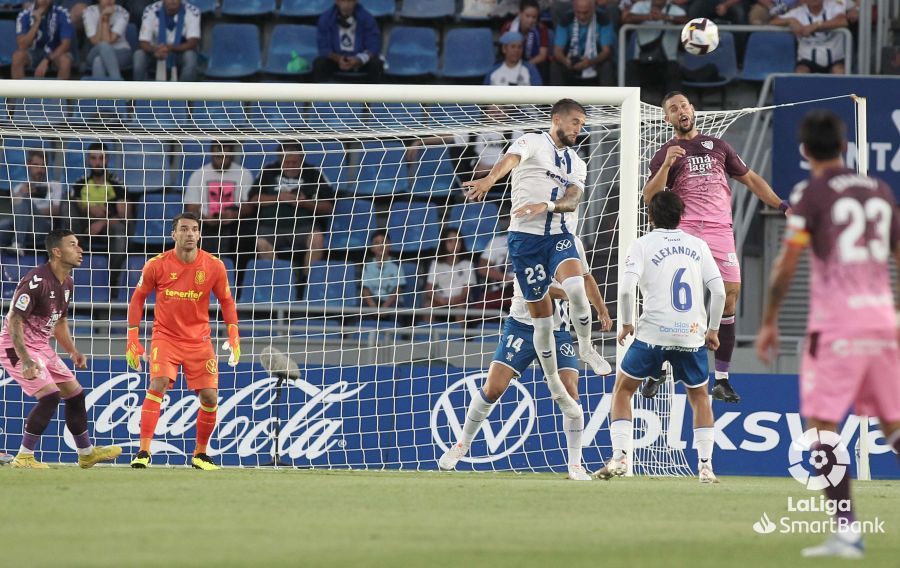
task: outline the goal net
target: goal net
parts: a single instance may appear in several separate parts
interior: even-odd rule
[[[519,134],[548,129],[550,103],[568,96],[588,106],[587,129],[574,149],[588,164],[587,187],[578,228],[594,277],[615,319],[618,273],[625,247],[647,226],[639,200],[650,156],[672,135],[658,108],[638,104],[637,90],[391,86],[365,86],[362,92],[325,85],[0,82],[0,192],[10,198],[0,225],[0,268],[5,309],[21,276],[44,259],[43,236],[52,227],[72,228],[85,248],[84,262],[74,271],[75,293],[70,319],[78,347],[89,356],[89,367],[76,373],[86,391],[95,442],[122,445],[132,454],[138,444],[140,407],[148,382],[147,373],[128,370],[123,359],[127,303],[146,260],[172,246],[171,218],[187,209],[204,217],[202,247],[223,259],[237,301],[244,356],[236,368],[220,362],[218,423],[208,453],[223,465],[429,469],[460,431],[468,403],[486,376],[510,302],[512,273],[504,252],[510,205],[508,184],[501,180],[483,203],[466,202],[460,183],[483,174]],[[565,446],[559,413],[534,365],[502,396],[459,468],[479,470],[566,471]],[[685,397],[668,381],[654,400],[635,399],[634,472],[652,475],[689,475]],[[180,377],[166,395],[152,450],[155,465],[182,465],[193,450],[198,401]],[[583,369],[579,390],[585,413],[585,465],[596,470],[611,454],[608,426],[613,377],[598,378]],[[0,450],[16,450],[31,403],[5,373],[0,380]],[[74,443],[58,419],[47,429],[39,449],[45,461],[73,461]],[[700,130],[719,137],[742,112],[699,114]],[[300,372],[285,375],[262,367],[259,356],[272,348],[289,356]],[[605,334],[595,327],[594,344],[611,363],[616,359],[615,329]],[[227,336],[215,301],[211,316],[214,347]],[[149,298],[140,335],[149,344],[154,302]]]

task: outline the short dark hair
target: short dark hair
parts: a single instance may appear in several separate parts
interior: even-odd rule
[[[800,124],[798,135],[809,158],[822,161],[839,157],[843,149],[846,138],[846,126],[839,116],[831,111],[819,109],[808,112]]]
[[[521,12],[528,8],[536,8],[540,13],[540,6],[537,0],[521,0],[519,10]]]
[[[683,92],[679,91],[670,91],[663,96],[661,106],[664,110],[666,104],[668,100],[677,96],[683,96],[690,101],[689,97]]]
[[[237,147],[237,143],[232,140],[213,140],[210,145],[210,150],[215,147],[221,147],[224,153],[229,153],[235,151]]]
[[[386,229],[376,229],[370,233],[369,240],[370,243],[374,241],[375,237],[380,236],[386,241],[389,240]]]
[[[92,142],[88,147],[88,153],[95,152],[99,152],[105,154],[105,148],[102,142]]]
[[[669,191],[661,191],[654,195],[651,199],[648,205],[648,213],[651,221],[656,228],[669,229],[674,229],[678,227],[684,212],[684,201],[676,194]]]
[[[193,221],[197,222],[199,228],[201,225],[201,221],[198,215],[192,212],[185,211],[175,216],[172,221],[172,231],[174,232],[177,227],[179,221],[183,219],[193,220]]]
[[[587,114],[585,107],[573,99],[567,98],[563,98],[554,103],[551,109],[551,116],[559,114],[568,113],[574,111],[578,111]]]
[[[45,238],[45,243],[46,249],[52,259],[52,249],[60,247],[61,243],[64,238],[76,234],[72,231],[67,229],[54,229],[49,232]]]
[[[282,154],[293,153],[303,153],[303,148],[301,144],[296,142],[286,142],[280,144],[280,151]]]
[[[26,159],[26,164],[29,164],[33,158],[38,157],[43,161],[46,166],[47,162],[46,156],[44,151],[39,149],[32,149],[27,152]]]

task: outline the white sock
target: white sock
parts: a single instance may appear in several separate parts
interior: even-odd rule
[[[473,439],[481,427],[484,421],[490,413],[494,404],[486,400],[482,389],[478,389],[477,394],[473,399],[468,408],[465,421],[459,441],[466,447],[470,446]]]
[[[697,451],[699,460],[704,461],[712,460],[711,459],[713,451],[715,429],[712,427],[707,427],[703,428],[695,428],[693,446]]]
[[[542,318],[532,318],[532,322],[534,330],[533,337],[533,344],[538,356],[538,360],[547,380],[549,381],[554,378],[558,381],[558,370],[556,358],[556,348],[555,339],[553,333],[553,317],[546,317]]]
[[[567,295],[569,302],[569,309],[571,322],[575,330],[579,345],[579,349],[583,350],[588,347],[592,347],[591,338],[591,310],[584,286],[584,279],[582,276],[566,278],[561,284]]]
[[[584,427],[584,420],[583,409],[579,403],[576,416],[576,408],[569,412],[564,412],[563,417],[563,427],[566,439],[568,458],[568,463],[570,466],[581,465],[582,459],[582,438]]]
[[[20,448],[18,452],[18,455],[34,455],[34,451],[27,448],[23,446],[20,446]]]
[[[610,425],[610,432],[614,455],[614,459],[620,459],[626,455],[626,449],[629,441],[632,437],[633,424],[631,419],[621,419],[613,421]]]
[[[729,376],[729,372],[725,371],[726,372],[720,371],[715,371],[715,380],[719,381],[720,380],[728,380]]]
[[[95,446],[91,445],[85,448],[76,448],[77,454],[80,455],[88,455],[92,453]]]

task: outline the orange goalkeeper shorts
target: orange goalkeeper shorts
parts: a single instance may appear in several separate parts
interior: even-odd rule
[[[155,338],[151,341],[150,362],[150,378],[164,377],[169,379],[170,387],[174,383],[177,376],[179,366],[181,366],[188,386],[191,390],[197,391],[209,388],[218,389],[218,362],[211,341],[193,344],[177,343],[162,338]]]

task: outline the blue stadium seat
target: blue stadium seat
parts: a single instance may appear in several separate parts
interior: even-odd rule
[[[304,142],[303,147],[306,163],[318,168],[322,173],[328,182],[334,185],[333,189],[337,189],[337,184],[341,174],[346,156],[342,143],[338,141],[330,141],[328,142]]]
[[[0,142],[0,180],[0,187],[8,191],[23,182],[28,181],[26,163],[28,149],[44,149],[45,151],[50,149],[50,143],[39,139],[15,137],[4,137]]]
[[[333,0],[282,0],[280,10],[280,14],[285,16],[311,18],[319,16],[334,5]]]
[[[338,307],[347,306],[358,306],[360,298],[359,285],[356,275],[355,267],[344,263],[331,261],[316,261],[311,264],[304,299],[310,304]]]
[[[149,244],[154,245],[166,244],[169,240],[171,232],[170,222],[172,218],[184,210],[183,197],[180,192],[168,191],[170,192],[150,193],[145,196],[144,201],[137,205],[136,220],[133,234],[131,238],[132,242],[137,245]]]
[[[431,28],[397,26],[391,31],[385,55],[386,61],[385,70],[389,75],[402,76],[432,75],[437,73],[438,65],[437,34],[435,30]]]
[[[422,196],[440,196],[449,194],[455,183],[455,176],[449,148],[445,146],[427,146],[420,152],[417,163],[411,165],[413,182],[412,193]]]
[[[417,307],[419,275],[419,262],[425,261],[406,261],[401,263],[401,272],[402,278],[398,300],[398,307],[407,308],[412,308]]]
[[[271,142],[249,141],[243,141],[240,146],[239,156],[235,156],[235,161],[251,172],[254,178],[258,176],[264,165],[276,159],[279,153],[279,144]]]
[[[796,63],[796,50],[794,37],[792,33],[769,32],[755,32],[750,35],[747,43],[740,78],[749,81],[763,81],[770,75],[776,73],[793,73]]]
[[[120,99],[79,99],[70,116],[70,121],[81,124],[104,124],[108,125],[112,122],[125,123],[130,116],[124,100]]]
[[[395,129],[401,127],[421,127],[426,124],[427,116],[425,111],[421,104],[415,103],[369,103],[370,114],[366,122],[372,129]]]
[[[718,48],[711,53],[701,56],[696,56],[688,54],[682,54],[680,63],[683,68],[690,70],[695,70],[709,64],[715,65],[718,71],[719,79],[711,81],[694,81],[682,80],[683,85],[693,87],[704,87],[708,88],[725,86],[737,77],[738,72],[733,35],[729,32],[720,32],[720,42]]]
[[[162,129],[171,130],[183,127],[188,118],[188,105],[186,101],[170,100],[135,100],[134,103],[132,123],[148,129]]]
[[[17,49],[15,23],[15,19],[10,20],[0,20],[0,67],[6,67],[11,65],[13,52]]]
[[[437,18],[452,17],[456,12],[455,0],[404,0],[399,15],[404,18],[423,20],[429,20]]]
[[[395,15],[396,10],[396,4],[395,0],[360,0],[360,4],[375,17],[378,18]]]
[[[93,254],[85,253],[80,267],[73,270],[73,277],[75,289],[75,301],[110,302],[110,276],[107,256],[100,254]]]
[[[137,25],[134,23],[129,23],[126,29],[125,35],[130,47],[133,52],[139,48],[139,31]]]
[[[275,75],[294,76],[307,75],[312,72],[313,63],[317,55],[317,31],[315,26],[303,25],[279,24],[274,27],[270,41],[264,71]],[[292,70],[290,68],[293,60],[297,68]]]
[[[61,99],[45,98],[47,99],[35,98],[26,98],[15,100],[15,109],[12,116],[12,123],[27,126],[52,126],[64,123],[66,119],[66,106]]]
[[[176,176],[178,180],[175,184],[184,189],[192,173],[204,165],[208,161],[209,142],[202,143],[191,141],[185,141],[181,143],[180,150],[176,154],[177,163],[173,166],[176,170]]]
[[[320,102],[315,102],[310,109],[307,120],[309,126],[313,131],[330,130],[348,130],[357,129],[362,126],[363,103],[334,102],[330,103]]]
[[[0,295],[4,299],[8,300],[12,298],[20,280],[33,268],[46,261],[46,259],[31,255],[16,256],[4,253],[0,255]]]
[[[253,24],[241,24],[219,23],[213,28],[211,53],[209,63],[205,73],[207,77],[221,79],[235,79],[249,77],[256,74],[261,68],[260,37],[259,28]]]
[[[250,123],[254,128],[262,130],[275,130],[285,128],[296,128],[306,122],[304,103],[264,101],[260,101],[252,104],[250,108]]]
[[[428,107],[427,111],[432,125],[445,128],[451,125],[455,127],[460,126],[475,126],[483,123],[483,119],[484,113],[478,105],[470,104],[439,104]]]
[[[497,205],[491,202],[471,202],[454,206],[450,212],[450,226],[457,227],[469,251],[478,252],[484,251],[497,231],[499,219],[499,211]]]
[[[250,260],[245,270],[244,285],[240,288],[239,301],[243,303],[259,303],[263,304],[291,302],[295,300],[295,287],[293,273],[294,269],[289,261],[278,259],[273,260],[265,259]]]
[[[268,15],[274,12],[276,8],[276,4],[275,0],[222,0],[221,9],[222,16],[237,17],[255,17]]]
[[[355,190],[356,195],[370,196],[389,195],[408,193],[410,188],[407,163],[404,159],[406,149],[404,144],[399,141],[367,141],[362,144],[362,155]],[[341,178],[339,182],[342,187],[347,180]]]
[[[336,199],[329,232],[330,240],[328,247],[332,249],[362,249],[368,247],[370,233],[377,227],[377,221],[373,208],[373,204],[370,200],[344,197]]]
[[[139,194],[162,190],[166,184],[167,154],[163,143],[148,141],[122,142],[123,162],[123,182],[128,192]]]
[[[122,302],[128,302],[141,276],[143,267],[149,258],[141,254],[128,254],[125,266],[122,283],[118,290],[118,295],[116,300]],[[148,297],[147,302],[151,303],[155,302],[155,291]]]
[[[200,10],[201,14],[206,14],[214,12],[217,6],[219,0],[190,0],[190,3]]]
[[[191,104],[191,121],[197,128],[207,130],[234,130],[247,126],[249,122],[244,109],[240,101],[197,101]]]
[[[388,236],[391,242],[391,250],[395,253],[417,253],[437,250],[441,227],[437,210],[426,201],[413,201],[409,202],[395,201],[391,206],[388,217],[387,228]]]
[[[443,49],[443,76],[451,78],[483,78],[491,69],[495,63],[495,48],[493,42],[493,34],[491,28],[457,28],[449,31],[445,38]]]

